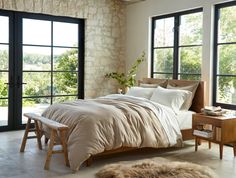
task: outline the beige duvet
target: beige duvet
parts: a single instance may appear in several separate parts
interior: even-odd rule
[[[145,99],[123,95],[108,95],[108,96],[95,99],[83,100],[79,100],[59,104],[55,104],[46,109],[46,111],[41,115],[65,124],[69,126],[68,141],[68,152],[71,169],[78,170],[81,164],[91,156],[102,152],[105,150],[115,149],[123,146],[128,147],[167,147],[181,144],[181,133],[175,114],[171,109]]]

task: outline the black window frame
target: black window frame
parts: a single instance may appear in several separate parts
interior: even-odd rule
[[[203,14],[203,8],[201,7],[199,8],[193,9],[185,11],[158,16],[152,17],[151,28],[151,78],[154,78],[154,75],[157,74],[173,74],[172,79],[178,79],[178,76],[182,74],[189,75],[194,75],[201,76],[201,74],[196,74],[192,73],[190,74],[184,73],[180,73],[179,70],[179,48],[184,47],[194,47],[201,46],[201,48],[203,44],[199,45],[179,45],[179,32],[180,18],[182,15],[186,15],[194,13],[202,12]],[[168,18],[169,18],[172,17],[174,18],[174,33],[173,52],[173,73],[162,72],[158,72],[154,71],[154,50],[160,48],[158,49],[169,48],[167,47],[156,47],[154,46],[155,28],[155,21],[158,20]]]
[[[221,8],[229,7],[232,6],[236,6],[236,1],[229,1],[231,2],[219,3],[221,4],[216,4],[214,10],[214,27],[213,52],[213,70],[212,93],[213,94],[212,98],[212,102],[214,106],[220,106],[226,109],[236,109],[236,104],[230,104],[217,102],[217,76],[234,77],[236,77],[236,74],[232,75],[224,74],[217,74],[217,70],[218,64],[217,66],[218,58],[218,45],[225,44],[236,44],[236,42],[230,42],[218,43],[218,28],[220,13],[219,13]]]
[[[64,71],[54,70],[53,67],[48,71],[43,70],[43,71],[38,70],[36,71],[29,71],[21,69],[22,72],[50,72],[51,78],[51,94],[49,95],[30,97],[32,96],[25,96],[22,98],[31,98],[50,97],[51,99],[51,104],[53,104],[53,98],[57,97],[72,96],[77,96],[77,98],[83,99],[84,97],[84,20],[82,19],[69,17],[61,16],[56,16],[40,14],[36,14],[23,12],[17,14],[17,18],[22,19],[26,18],[27,19],[41,20],[45,20],[53,22],[57,22],[74,23],[78,24],[82,31],[78,30],[78,47],[64,46],[53,45],[53,27],[51,30],[51,44],[49,45],[41,45],[27,44],[23,44],[22,36],[23,37],[22,31],[19,31],[22,35],[19,35],[20,38],[18,39],[20,42],[21,48],[23,49],[23,45],[24,46],[46,47],[51,47],[51,66],[53,66],[53,48],[65,48],[78,49],[78,71]],[[78,74],[78,83],[77,94],[69,95],[61,95],[53,94],[53,76],[51,75],[58,72],[77,72]],[[23,56],[22,51],[24,50],[19,51],[20,58],[24,59],[23,58]],[[24,61],[22,60],[21,60],[21,64],[18,66],[23,67],[22,62]],[[20,25],[22,27],[19,29],[22,29],[23,21]],[[23,79],[21,76],[21,84]]]

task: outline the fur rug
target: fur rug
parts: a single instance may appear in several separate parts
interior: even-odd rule
[[[103,167],[96,175],[99,178],[217,178],[218,176],[208,167],[195,164],[187,162],[168,162],[162,163],[151,160],[145,160],[135,164],[125,164],[123,163],[111,164]]]

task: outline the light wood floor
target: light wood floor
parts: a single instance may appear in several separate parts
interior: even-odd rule
[[[221,177],[228,178],[236,178],[236,158],[233,157],[233,151],[231,147],[224,146],[224,151],[223,160],[219,160],[219,154],[218,145],[212,144],[212,149],[208,151],[207,143],[203,143],[198,152],[194,152],[194,141],[185,142],[185,147],[180,149],[175,149],[155,150],[149,149],[113,155],[100,158],[94,161],[91,167],[82,167],[80,171],[76,173],[74,173],[63,164],[63,159],[62,155],[53,155],[49,171],[43,170],[46,153],[46,149],[44,145],[43,151],[38,150],[36,140],[29,140],[26,147],[25,153],[21,153],[19,152],[23,131],[16,131],[12,132],[0,132],[0,178],[32,178],[54,177],[73,178],[77,177],[84,178],[91,178],[95,177],[95,173],[103,166],[110,163],[114,163],[118,161],[131,161],[159,157],[163,157],[171,160],[184,161],[189,161],[191,162],[209,166]]]

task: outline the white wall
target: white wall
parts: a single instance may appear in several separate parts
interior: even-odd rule
[[[151,52],[150,43],[150,33],[151,28],[150,24],[151,20],[151,17],[161,15],[192,9],[203,7],[203,33],[202,70],[202,80],[206,81],[207,85],[206,87],[207,89],[206,94],[210,105],[211,104],[212,78],[212,61],[213,39],[213,34],[214,8],[214,4],[230,1],[228,0],[168,0],[146,0],[146,1],[129,5],[127,7],[127,17],[126,24],[127,22],[126,55],[126,69],[129,69],[136,57],[144,50],[147,55],[147,61],[141,66],[136,79],[140,79],[144,77],[150,77],[149,72],[150,74],[149,64],[150,66],[150,50]]]

